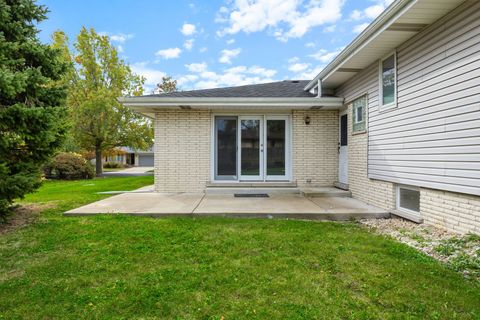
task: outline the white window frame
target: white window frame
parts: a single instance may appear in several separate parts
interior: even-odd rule
[[[405,189],[419,192],[419,209],[420,207],[420,191],[418,187],[403,185],[397,185],[396,188],[396,209],[403,212],[409,213],[416,216],[420,216],[420,211],[414,211],[400,206],[400,189]]]
[[[379,78],[379,109],[382,110],[391,109],[396,107],[397,105],[397,101],[398,85],[397,87],[398,80],[397,59],[397,55],[396,51],[393,51],[379,60],[379,72],[378,70]],[[394,101],[388,104],[383,105],[383,62],[392,56],[393,54],[394,60],[394,75],[395,79],[394,86]]]
[[[210,166],[210,181],[216,183],[241,183],[246,181],[240,180],[240,163],[237,161],[237,175],[235,180],[222,180],[216,179],[215,173],[216,169],[215,162],[216,164],[215,123],[215,117],[220,116],[234,116],[239,118],[245,116],[262,116],[264,120],[264,134],[266,134],[265,127],[266,129],[266,120],[271,119],[275,119],[286,118],[286,134],[287,140],[286,150],[287,154],[285,159],[286,171],[285,178],[281,179],[274,176],[269,176],[267,180],[264,174],[265,179],[259,182],[267,182],[278,181],[293,182],[293,121],[291,113],[285,112],[274,112],[270,113],[262,111],[225,111],[221,112],[211,112],[211,140],[210,157],[211,161]],[[237,119],[237,134],[240,135],[240,121]],[[236,145],[238,149],[241,145]],[[263,160],[263,164],[265,167],[265,163]]]
[[[352,107],[354,110],[354,120],[356,124],[358,124],[366,121],[365,120],[365,119],[362,119],[362,121],[358,121],[358,113],[359,107],[354,107],[352,103]],[[365,118],[363,114],[363,110],[362,111],[361,116],[364,118]],[[365,106],[361,106],[364,110]]]
[[[364,93],[351,100],[352,101],[348,103],[348,106],[351,106],[352,114],[352,118],[354,122],[354,124],[358,124],[363,122],[365,123],[364,130],[361,130],[355,131],[353,127],[352,128],[352,134],[354,135],[363,133],[367,132],[368,128],[368,118],[369,100],[369,96],[367,92]],[[365,105],[363,106],[364,110],[364,117],[363,121],[359,122],[357,117],[355,113],[357,109],[354,106],[354,102],[362,98],[366,99],[365,100]]]

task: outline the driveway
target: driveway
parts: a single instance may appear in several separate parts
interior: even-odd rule
[[[132,167],[130,168],[129,168],[113,171],[104,172],[103,175],[106,176],[135,176],[150,175],[154,173],[150,172],[148,172],[154,170],[154,167]]]

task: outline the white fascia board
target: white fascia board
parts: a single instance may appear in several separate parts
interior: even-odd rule
[[[333,108],[343,106],[343,98],[333,97],[313,98],[188,98],[144,97],[127,97],[118,99],[123,105],[137,109],[157,109],[177,107],[202,108],[211,109],[229,107],[254,107],[277,108],[291,109],[316,107]]]
[[[323,80],[338,69],[344,61],[348,60],[372,40],[383,32],[393,23],[407,10],[419,0],[398,0],[394,2],[378,17],[359,35],[340,53],[336,57],[333,61],[332,61],[312,80],[305,86],[304,90],[307,91],[316,85],[318,80]]]

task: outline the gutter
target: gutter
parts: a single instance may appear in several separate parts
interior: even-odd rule
[[[410,4],[411,5],[415,4],[418,0],[398,0],[394,2],[378,17],[359,35],[340,53],[336,57],[333,61],[328,64],[319,74],[304,87],[304,91],[309,91],[318,84],[318,82],[324,79],[338,68],[341,63],[352,54],[356,53],[360,48],[368,39],[387,28],[387,24],[392,17],[401,12],[404,7]]]
[[[117,100],[125,106],[136,108],[149,108],[178,107],[188,109],[194,107],[205,107],[209,108],[220,107],[288,107],[292,108],[299,107],[342,107],[344,98],[334,97],[325,97],[319,98],[315,97],[301,98],[247,98],[243,97],[235,98],[217,98],[203,97],[199,98],[191,97],[122,97]]]

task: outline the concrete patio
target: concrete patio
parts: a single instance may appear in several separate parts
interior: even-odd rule
[[[65,212],[69,216],[78,216],[102,214],[123,214],[160,217],[169,216],[214,216],[247,217],[286,218],[323,220],[344,220],[368,218],[386,218],[391,215],[386,211],[366,204],[353,198],[332,196],[322,197],[306,197],[301,194],[293,194],[273,193],[263,198],[253,197],[240,198],[230,194],[214,194],[192,193],[170,194],[151,192],[147,187],[142,190],[123,193]]]

